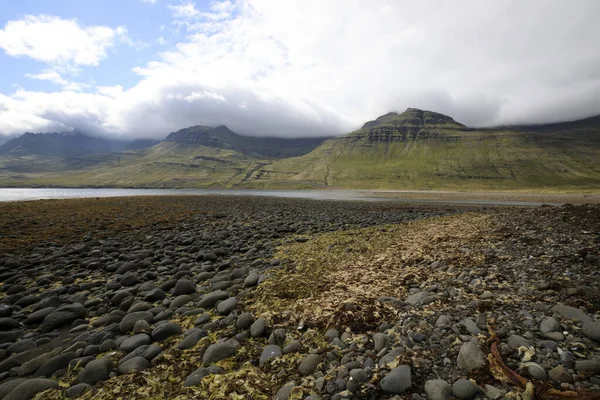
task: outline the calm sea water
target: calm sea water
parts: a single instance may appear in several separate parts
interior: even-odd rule
[[[384,201],[412,203],[459,204],[502,205],[525,206],[539,206],[543,203],[516,201],[484,200],[424,200],[396,198],[392,199],[377,196],[377,192],[356,190],[231,190],[187,189],[77,189],[45,188],[41,189],[19,188],[0,188],[0,202],[48,199],[83,198],[106,197],[139,196],[174,195],[218,195],[241,196],[260,196],[322,200],[371,201]]]

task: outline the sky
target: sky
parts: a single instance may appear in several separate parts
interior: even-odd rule
[[[390,111],[402,112],[409,106],[443,113],[470,127],[566,121],[600,114],[600,0],[447,0],[326,0],[52,0],[0,0],[0,137],[30,132],[62,132],[76,130],[90,134],[126,138],[164,138],[168,133],[191,125],[224,126],[245,135],[295,137],[340,135]]]

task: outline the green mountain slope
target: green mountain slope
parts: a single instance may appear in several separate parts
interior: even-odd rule
[[[48,160],[42,157],[0,157],[0,186],[44,186],[254,188],[341,188],[374,189],[499,190],[600,191],[600,117],[549,125],[503,127],[495,129],[471,129],[442,114],[410,108],[402,113],[389,113],[364,124],[362,128],[349,134],[324,141],[320,138],[299,140],[243,137],[225,128],[191,127],[171,134],[161,143],[145,149],[109,154]]]
[[[254,181],[255,187],[285,185],[312,187],[341,187],[371,189],[436,189],[503,190],[542,189],[575,190],[600,188],[600,118],[592,118],[583,123],[573,123],[552,128],[537,127],[537,132],[523,131],[524,127],[480,130],[470,129],[441,114],[414,109],[409,109],[401,114],[390,113],[366,124],[360,129],[347,135],[332,139],[305,156],[278,161],[257,171]]]

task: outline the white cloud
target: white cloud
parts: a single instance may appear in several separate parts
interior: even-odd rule
[[[140,0],[143,2],[149,3],[154,5],[155,3],[156,5],[157,0]]]
[[[99,26],[81,27],[76,20],[64,19],[55,16],[41,15],[37,16],[27,15],[23,19],[9,21],[0,32],[0,46],[9,56],[18,57],[24,56],[47,63],[65,67],[82,66],[95,66],[106,56],[108,48],[114,45],[117,39],[127,39],[127,30],[123,27],[112,28],[105,26]]]
[[[141,79],[131,89],[98,87],[94,93],[78,93],[67,90],[51,93],[19,91],[0,100],[0,132],[19,132],[25,126],[76,128],[139,136],[164,137],[168,132],[195,124],[215,125],[225,124],[235,131],[248,134],[294,136],[344,133],[390,110],[401,111],[410,106],[443,112],[470,126],[524,122],[544,122],[578,118],[600,113],[600,52],[597,47],[600,28],[594,16],[600,14],[600,3],[592,0],[574,2],[555,0],[484,2],[469,0],[451,3],[377,0],[370,2],[303,0],[239,0],[213,3],[209,9],[198,8],[192,1],[169,7],[177,23],[187,36],[151,62],[135,68]]]
[[[25,76],[32,79],[39,80],[43,80],[62,85],[67,85],[69,82],[61,77],[61,75],[55,70],[45,70],[40,73],[36,74],[25,73]]]

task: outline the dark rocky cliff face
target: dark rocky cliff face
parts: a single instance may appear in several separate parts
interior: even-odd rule
[[[361,129],[350,134],[338,138],[339,140],[352,142],[363,141],[369,143],[384,143],[405,142],[411,140],[419,140],[446,137],[452,137],[451,132],[462,131],[468,130],[467,127],[455,121],[451,117],[438,113],[410,108],[400,114],[392,112],[379,117],[376,120],[365,123]]]

